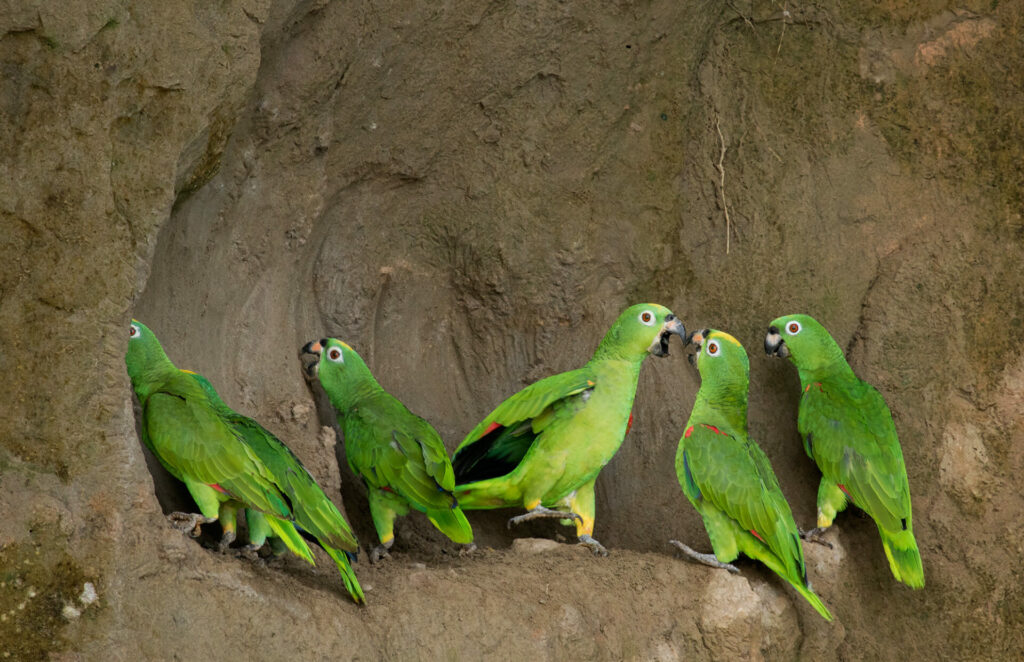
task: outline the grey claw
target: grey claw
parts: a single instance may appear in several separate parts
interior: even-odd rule
[[[670,539],[669,543],[681,550],[686,555],[694,560],[710,567],[726,570],[733,574],[740,574],[739,569],[732,564],[720,562],[714,554],[706,554],[697,552],[679,541]]]
[[[224,532],[218,546],[218,551],[222,554],[226,553],[229,550],[231,543],[235,541],[236,537],[236,532],[228,530]]]
[[[393,543],[393,539],[387,544],[381,544],[372,549],[369,556],[370,564],[377,564],[380,560],[390,558],[389,550]]]
[[[816,528],[806,531],[798,529],[800,537],[805,541],[819,544],[827,547],[830,549],[835,549],[832,543],[824,539],[824,534],[827,530],[826,528],[816,527]]]
[[[586,546],[596,555],[604,557],[608,557],[608,551],[604,546],[588,534],[584,534],[578,537],[578,544]]]
[[[521,515],[509,519],[507,525],[510,530],[514,525],[535,519],[541,518],[574,519],[582,524],[582,517],[576,513],[572,512],[552,510],[542,506],[538,506]]]
[[[214,522],[217,518],[209,518],[197,513],[174,512],[166,516],[173,527],[183,532],[188,532],[191,537],[196,538],[201,534],[201,525]]]

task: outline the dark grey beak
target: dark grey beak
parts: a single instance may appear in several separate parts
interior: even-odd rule
[[[319,339],[321,340],[311,341],[302,347],[301,352],[304,354],[312,354],[319,355],[322,351],[327,341],[326,339]]]
[[[765,353],[769,356],[776,356],[781,358],[785,358],[789,356],[789,352],[788,348],[780,334],[778,328],[770,326],[764,342]]]
[[[655,356],[664,357],[669,355],[669,337],[674,334],[679,336],[685,343],[686,335],[685,328],[682,322],[672,314],[666,316],[661,332],[652,344],[648,351]]]
[[[327,341],[325,338],[317,341],[311,341],[302,347],[300,357],[307,354],[311,354],[319,357]],[[319,364],[319,359],[305,366],[305,372],[308,379],[313,380],[318,376]]]

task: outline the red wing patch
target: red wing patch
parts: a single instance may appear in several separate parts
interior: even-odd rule
[[[625,434],[628,434],[631,428],[633,421],[633,413],[631,412],[628,420]]]
[[[227,494],[227,491],[224,489],[218,484],[209,484],[208,486],[223,494]]]
[[[749,532],[762,542],[762,543],[767,544],[765,540],[762,537],[756,530],[750,528]]]
[[[694,428],[695,427],[691,426],[685,430],[684,435],[685,438],[689,438],[691,435],[693,431]]]
[[[837,483],[837,485],[842,492],[848,497],[851,503],[854,503],[854,500],[852,496],[848,491],[845,485]]]
[[[496,422],[492,422],[481,435],[479,435],[478,439],[486,436],[496,429],[502,427],[502,425]]]
[[[702,424],[704,427],[719,435],[723,435],[726,433],[721,432],[717,427],[707,424]]]

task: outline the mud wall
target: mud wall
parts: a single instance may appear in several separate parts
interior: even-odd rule
[[[1013,75],[1024,63],[1020,21],[1009,6],[878,3],[867,8],[658,3],[594,8],[565,4],[409,7],[315,2],[243,2],[172,9],[84,5],[56,15],[41,4],[8,14],[0,30],[2,149],[0,305],[4,407],[0,442],[2,603],[12,612],[0,625],[0,648],[29,660],[48,650],[75,657],[192,657],[208,647],[253,640],[262,653],[474,659],[528,654],[545,658],[821,657],[893,659],[1007,657],[1022,650],[1019,522],[1024,390],[1021,190],[1024,96]],[[206,373],[229,402],[282,435],[345,506],[362,541],[373,540],[362,492],[341,462],[300,370],[297,348],[325,334],[344,338],[361,352],[386,388],[436,425],[450,448],[503,397],[542,376],[581,365],[620,309],[641,299],[664,303],[691,327],[714,326],[734,333],[751,352],[751,432],[769,455],[799,523],[812,523],[817,476],[795,437],[796,374],[788,364],[760,356],[765,323],[783,312],[807,311],[828,325],[858,371],[885,394],[902,436],[928,587],[913,593],[892,582],[870,519],[840,517],[834,551],[807,547],[812,580],[839,622],[828,627],[768,572],[748,563],[741,578],[722,578],[673,558],[665,540],[675,536],[707,550],[703,529],[668,470],[698,382],[680,351],[643,367],[631,435],[599,480],[597,537],[614,551],[609,559],[511,544],[514,536],[556,537],[554,523],[505,531],[507,512],[471,514],[483,552],[465,560],[418,518],[403,519],[391,564],[358,568],[372,606],[362,612],[347,602],[328,568],[258,567],[221,557],[167,529],[159,512],[176,498],[172,484],[151,478],[138,442],[122,359],[129,316],[150,324],[177,365]],[[88,580],[100,595],[93,605],[79,599]]]

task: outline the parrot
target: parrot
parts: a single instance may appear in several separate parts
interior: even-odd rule
[[[621,446],[632,422],[632,409],[641,365],[646,355],[667,356],[671,334],[686,336],[683,324],[670,310],[658,304],[646,303],[630,306],[615,320],[585,367],[541,379],[506,399],[475,427],[458,446],[453,457],[456,480],[455,494],[465,509],[487,509],[522,506],[527,512],[508,520],[508,527],[537,518],[555,518],[568,527],[575,521],[577,541],[597,555],[606,556],[608,551],[592,536],[595,523],[595,479]]]
[[[173,476],[184,483],[198,506],[201,513],[173,512],[167,517],[176,528],[197,538],[201,525],[221,521],[223,533],[219,549],[223,552],[235,538],[236,514],[242,507],[264,513],[265,525],[296,555],[314,565],[314,560],[308,545],[295,528],[291,505],[269,468],[217,409],[207,393],[191,374],[179,369],[170,361],[153,332],[134,318],[130,325],[126,365],[133,389],[140,403],[142,441]]]
[[[800,534],[791,511],[765,453],[748,434],[747,413],[749,362],[744,348],[733,336],[719,330],[705,329],[693,334],[689,340],[697,346],[695,362],[701,378],[701,384],[677,449],[675,464],[677,476],[684,494],[701,515],[713,549],[714,554],[702,554],[676,540],[668,541],[694,560],[735,573],[740,571],[730,563],[741,553],[762,563],[788,582],[829,622],[832,615],[808,582]]]
[[[904,459],[891,413],[883,398],[875,388],[857,377],[845,359],[843,351],[824,327],[809,315],[795,314],[777,318],[771,322],[765,340],[765,351],[770,356],[790,358],[798,370],[802,394],[799,406],[797,425],[805,450],[822,472],[817,498],[817,527],[805,535],[809,540],[821,542],[821,534],[833,523],[835,516],[851,502],[866,512],[876,523],[891,571],[895,579],[913,588],[923,588],[925,582],[921,557],[913,532],[910,490]]]
[[[348,523],[292,451],[280,440],[254,420],[236,412],[226,405],[206,378],[186,370],[203,389],[215,410],[233,429],[242,440],[268,468],[282,492],[289,499],[296,526],[312,536],[336,564],[348,592],[357,604],[365,604],[365,596],[350,563],[349,555],[358,552],[358,543]],[[265,515],[258,510],[246,509],[245,513],[249,530],[250,548],[259,549],[272,533]],[[276,539],[275,535],[271,540],[272,548]]]
[[[396,518],[409,512],[410,507],[424,513],[435,527],[456,543],[471,545],[473,540],[472,528],[453,493],[454,472],[442,439],[430,423],[413,413],[380,386],[359,354],[349,345],[335,338],[307,342],[301,353],[319,355],[318,361],[310,365],[311,374],[315,373],[339,417],[347,461],[353,473],[362,479],[367,489],[370,512],[380,544],[371,551],[371,563],[387,557],[394,542],[394,523]]]

